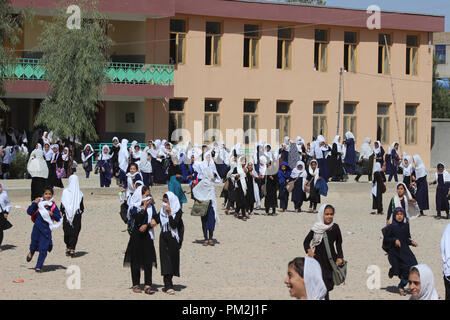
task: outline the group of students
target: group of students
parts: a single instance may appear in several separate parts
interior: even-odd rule
[[[10,126],[7,130],[3,130],[0,134],[0,149],[1,177],[4,179],[9,179],[10,175],[10,168],[11,164],[19,153],[24,156],[28,156],[28,141],[26,131],[22,130],[16,130]]]
[[[296,258],[289,262],[287,275],[284,281],[291,296],[298,299],[319,300],[328,300],[330,291],[342,282],[336,283],[335,274],[339,268],[343,268],[346,263],[344,259],[342,247],[342,237],[339,227],[334,221],[335,208],[329,204],[325,204],[319,209],[318,222],[314,224],[303,243],[307,256]],[[382,230],[383,237],[382,248],[387,254],[391,267],[388,272],[388,278],[398,276],[400,280],[398,287],[399,294],[403,296],[407,295],[405,288],[408,283],[412,300],[438,300],[439,296],[435,288],[433,272],[426,264],[419,264],[410,246],[417,247],[417,243],[411,239],[409,222],[420,214],[413,203],[404,183],[398,183],[398,195],[393,198],[392,220]],[[443,232],[440,245],[445,292],[445,300],[450,300],[450,223]]]
[[[450,219],[449,210],[449,204],[448,195],[450,187],[450,176],[443,163],[438,163],[433,181],[427,182],[427,170],[420,156],[416,154],[412,157],[405,155],[402,160],[403,174],[403,180],[402,184],[404,189],[411,195],[411,201],[414,202],[419,211],[421,216],[425,215],[424,211],[429,210],[429,194],[428,185],[437,184],[435,199],[436,209],[436,219],[442,219],[441,214],[443,210],[446,214],[446,219]],[[383,205],[383,194],[386,190],[385,182],[387,181],[385,174],[387,170],[387,160],[381,161],[377,160],[374,165],[372,187],[371,191],[372,203],[372,209],[377,211],[372,211],[371,214],[384,214]],[[388,206],[388,221],[392,209],[393,203],[392,199]]]

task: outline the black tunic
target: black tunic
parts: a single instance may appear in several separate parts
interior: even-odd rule
[[[373,184],[377,183],[376,194],[376,196],[373,196],[373,204],[372,209],[377,209],[378,213],[384,212],[383,211],[383,199],[382,201],[383,179],[382,174],[379,172],[375,172],[373,178]]]
[[[80,209],[76,213],[71,226],[68,220],[67,220],[65,208],[61,202],[60,211],[63,216],[63,221],[64,241],[68,249],[75,250],[81,228],[81,222],[82,214],[84,211],[84,204],[82,198],[80,205]]]
[[[299,177],[295,180],[294,187],[294,188],[292,192],[292,202],[294,202],[296,204],[301,204],[306,198],[306,196],[303,190],[303,185],[304,181],[303,177]]]
[[[333,146],[331,151],[331,155],[327,158],[327,162],[329,169],[329,174],[331,178],[333,178],[334,181],[338,181],[343,177],[344,173],[343,169],[342,158],[340,153],[338,153],[337,144],[333,142]]]
[[[157,267],[156,253],[153,241],[149,233],[150,229],[150,225],[148,223],[148,214],[147,210],[141,210],[140,212],[134,213],[129,213],[134,223],[125,255],[123,265],[126,266],[132,265],[133,266],[138,266],[143,270],[145,266],[152,266]],[[142,232],[138,229],[144,224],[148,224],[147,228],[145,232]],[[160,219],[154,219],[158,222]]]
[[[321,267],[323,279],[328,291],[333,290],[334,285],[332,273],[334,273],[327,254],[325,245],[323,241],[315,248],[314,252],[315,256],[314,257],[319,263]],[[329,243],[330,251],[334,262],[336,262],[337,258],[344,259],[342,248],[342,237],[341,232],[339,226],[335,223],[330,230],[326,231]],[[311,230],[306,237],[303,244],[306,253],[311,248],[310,244],[314,236],[314,232]]]
[[[242,184],[240,180],[235,178],[235,184],[233,190],[232,188],[233,195],[231,198],[235,203],[236,210],[237,209],[245,209],[247,206],[246,195],[244,195]],[[237,168],[234,168],[233,172],[231,173],[234,175],[238,174]],[[247,193],[249,187],[247,183]]]
[[[409,223],[399,223],[394,219],[393,223],[382,229],[383,237],[383,248],[388,254],[389,261],[392,267],[391,271],[393,275],[397,275],[403,279],[407,279],[411,267],[418,264],[415,256],[409,247],[412,243]],[[401,247],[395,247],[395,241],[400,239]]]
[[[161,275],[173,275],[179,277],[180,275],[180,251],[183,234],[184,226],[182,218],[183,213],[180,209],[176,214],[175,218],[171,215],[169,218],[169,222],[171,229],[178,229],[179,239],[180,237],[180,243],[174,238],[169,229],[165,232],[161,231],[160,236],[159,242],[160,246],[160,253]],[[155,220],[160,224],[160,219],[159,215],[154,216]]]
[[[246,199],[246,207],[249,208],[255,203],[254,190],[254,186],[253,181],[254,183],[254,178],[249,171],[246,175],[247,193],[245,197]]]
[[[319,203],[321,202],[321,198],[319,193],[317,189],[315,187],[314,180],[314,176],[309,173],[309,169],[308,171],[307,176],[307,181],[311,182],[310,183],[310,194],[308,200],[314,203]],[[315,170],[319,170],[319,176],[321,176],[321,172],[319,168]]]
[[[267,208],[277,208],[278,206],[277,194],[278,186],[278,173],[273,174],[275,175],[267,176],[265,178],[266,187],[265,206]],[[271,176],[274,179],[270,179]]]

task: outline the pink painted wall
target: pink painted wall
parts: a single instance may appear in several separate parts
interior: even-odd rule
[[[187,129],[194,133],[194,121],[204,121],[204,98],[221,98],[220,111],[220,127],[225,139],[225,129],[237,129],[243,127],[243,99],[259,99],[259,129],[270,129],[276,127],[275,113],[277,100],[292,100],[291,111],[291,138],[300,135],[308,141],[312,138],[312,113],[314,101],[329,101],[327,110],[328,122],[328,142],[332,140],[336,132],[339,79],[339,69],[343,66],[344,32],[352,29],[340,27],[322,26],[330,30],[330,41],[328,49],[328,72],[313,71],[314,51],[314,27],[300,26],[296,28],[292,51],[293,65],[291,70],[276,70],[277,35],[276,28],[282,24],[275,22],[262,22],[261,27],[263,31],[260,43],[260,67],[256,69],[247,69],[242,66],[243,52],[243,31],[244,23],[254,23],[255,21],[232,19],[224,19],[224,34],[222,38],[222,64],[218,66],[204,66],[205,48],[205,25],[207,17],[189,16],[188,22],[189,28],[186,46],[186,63],[178,66],[175,72],[175,97],[188,98],[185,105]],[[399,118],[400,140],[397,133],[394,109],[392,104],[390,118],[390,140],[404,142],[404,116],[406,103],[420,103],[418,110],[419,124],[417,145],[402,146],[402,150],[409,154],[420,153],[428,165],[429,159],[431,124],[432,57],[433,52],[428,50],[428,32],[412,33],[403,31],[383,30],[381,32],[393,32],[392,63],[393,77]],[[357,129],[355,133],[358,150],[365,136],[370,136],[374,141],[377,131],[377,103],[393,102],[390,79],[386,76],[379,76],[377,72],[378,31],[359,29],[360,41],[358,48],[358,74],[344,73],[344,101],[355,101],[359,103],[357,109]],[[409,76],[405,75],[406,47],[406,34],[420,34],[421,45],[419,51],[419,76]],[[343,126],[341,117],[341,132]]]

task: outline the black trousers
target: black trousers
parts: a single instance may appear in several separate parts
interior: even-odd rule
[[[130,264],[131,268],[131,273],[133,285],[134,286],[140,285],[141,273],[141,266],[138,264],[134,264],[132,263]],[[143,269],[144,269],[144,277],[145,285],[147,286],[151,286],[152,284],[152,266],[151,264],[149,265],[145,265]]]
[[[72,227],[69,223],[65,218],[63,222],[64,239],[65,245],[66,243],[66,248],[71,250],[75,250],[78,240],[79,235],[81,228],[81,222],[82,214],[75,214],[72,224]]]
[[[315,211],[317,207],[317,203],[312,201],[310,201],[310,207],[309,205],[310,210],[312,207]]]
[[[450,300],[450,275],[449,277],[445,277],[444,275],[445,291],[446,295],[445,296],[445,300]]]
[[[207,219],[207,215],[201,217],[202,227],[204,238],[204,240],[211,240],[213,239],[213,235],[214,231],[212,230],[207,230],[206,227]],[[208,235],[209,232],[209,237]]]
[[[164,275],[163,278],[164,282],[164,286],[165,290],[173,289],[173,283],[172,281],[173,275]]]
[[[3,230],[0,229],[0,246],[1,246],[3,239],[4,235]]]

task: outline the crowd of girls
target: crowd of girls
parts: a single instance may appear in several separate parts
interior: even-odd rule
[[[208,202],[206,214],[200,218],[205,246],[214,246],[214,231],[219,219],[219,209],[215,190],[218,183],[224,183],[221,195],[225,212],[245,221],[260,210],[269,215],[286,212],[291,201],[296,212],[302,212],[305,201],[309,206],[308,212],[317,214],[318,219],[304,239],[303,247],[308,257],[295,259],[288,264],[288,275],[285,281],[291,295],[300,299],[329,299],[329,292],[335,288],[335,270],[345,267],[341,230],[334,220],[335,208],[328,203],[316,208],[327,194],[329,181],[346,182],[349,174],[356,174],[356,182],[366,173],[372,184],[371,193],[374,213],[383,214],[383,197],[386,180],[398,180],[397,172],[401,167],[404,182],[398,183],[395,194],[388,203],[386,225],[382,230],[383,238],[382,248],[387,253],[390,266],[388,277],[399,277],[398,293],[405,296],[407,284],[413,299],[437,299],[433,276],[428,266],[419,264],[410,246],[419,246],[411,237],[409,222],[429,209],[428,184],[437,184],[436,199],[437,219],[443,210],[449,215],[448,193],[450,177],[443,163],[439,164],[433,181],[427,182],[427,172],[419,155],[399,157],[399,143],[393,143],[386,153],[380,142],[376,141],[372,150],[370,138],[365,138],[358,156],[355,149],[355,138],[351,132],[346,132],[344,141],[337,135],[330,146],[321,135],[308,144],[299,136],[292,142],[287,136],[276,153],[268,143],[257,143],[253,154],[248,162],[239,143],[229,150],[224,143],[200,146],[187,144],[175,147],[167,141],[151,141],[143,148],[134,140],[129,147],[129,140],[114,138],[112,147],[104,145],[97,156],[89,143],[81,150],[81,158],[86,180],[90,177],[95,159],[101,187],[110,187],[114,178],[122,189],[121,217],[126,224],[130,236],[123,262],[124,266],[130,267],[133,292],[151,294],[156,292],[152,279],[152,270],[159,262],[164,285],[163,291],[171,295],[175,293],[173,279],[180,276],[180,251],[184,238],[183,207],[187,200],[182,184],[188,184],[192,199],[201,203]],[[36,252],[40,253],[34,270],[42,272],[47,254],[53,250],[52,231],[62,225],[67,256],[75,257],[85,207],[77,176],[73,175],[71,143],[60,141],[54,144],[45,132],[30,154],[27,168],[31,179],[31,205],[26,209],[34,224],[27,261],[31,262]],[[8,217],[11,206],[5,187],[0,183],[0,245],[3,238],[3,231],[12,227]],[[448,299],[450,276],[450,231],[448,226],[441,241],[445,287]],[[168,191],[164,194],[159,212],[149,189],[155,185],[167,185]],[[63,188],[62,179],[69,176],[68,187],[63,191],[59,207],[53,197],[53,187]],[[159,236],[159,261],[155,244],[157,224],[161,229]],[[141,287],[141,270],[144,270],[144,288]]]

